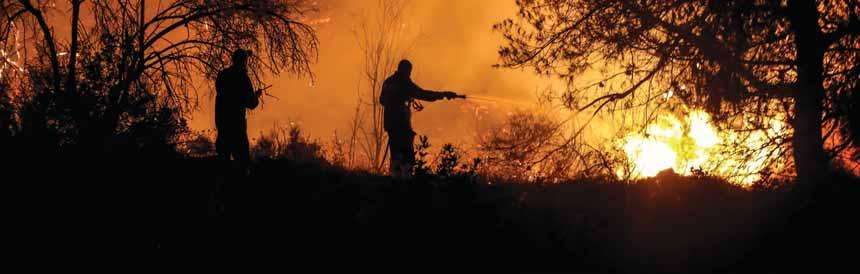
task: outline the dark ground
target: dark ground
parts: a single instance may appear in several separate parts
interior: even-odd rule
[[[574,182],[556,185],[478,184],[465,177],[443,179],[428,177],[399,183],[384,177],[346,171],[313,163],[297,163],[284,160],[258,162],[247,177],[225,163],[212,160],[191,160],[159,155],[131,157],[102,157],[98,160],[80,160],[86,157],[58,157],[16,160],[7,164],[4,197],[13,216],[22,218],[6,225],[21,229],[8,232],[24,253],[101,251],[115,254],[130,251],[173,257],[204,255],[273,258],[288,265],[313,265],[318,269],[347,267],[376,269],[405,263],[417,270],[441,268],[453,273],[466,268],[483,270],[557,270],[581,272],[637,273],[785,273],[805,270],[819,272],[851,265],[858,245],[857,202],[860,184],[848,176],[835,175],[813,190],[803,192],[786,189],[750,191],[709,178],[685,178],[670,174],[628,185],[593,182]]]

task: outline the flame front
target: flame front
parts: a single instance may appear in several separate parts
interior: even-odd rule
[[[652,177],[664,170],[671,169],[682,175],[689,175],[698,170],[724,178],[734,183],[748,185],[760,179],[762,171],[769,167],[781,169],[784,165],[775,165],[782,148],[766,149],[772,137],[780,135],[784,127],[782,120],[770,119],[768,130],[746,131],[719,131],[714,127],[708,114],[701,110],[693,110],[680,120],[674,115],[661,115],[654,122],[647,125],[643,133],[630,134],[622,140],[621,147],[629,161],[628,169],[619,169],[616,174],[620,177],[643,178]]]

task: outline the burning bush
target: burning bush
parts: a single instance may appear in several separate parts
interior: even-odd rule
[[[628,166],[619,168],[615,173],[620,177],[643,178],[656,176],[658,172],[669,169],[683,175],[692,175],[698,171],[721,177],[738,184],[749,185],[759,180],[770,179],[772,175],[788,173],[784,170],[788,164],[783,156],[786,151],[783,140],[786,135],[784,122],[777,118],[770,119],[767,123],[769,127],[758,130],[736,130],[716,126],[704,110],[693,110],[679,116],[668,114],[660,115],[641,132],[627,134],[619,145],[628,159]]]

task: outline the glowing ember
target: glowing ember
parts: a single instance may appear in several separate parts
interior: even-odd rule
[[[644,178],[652,177],[661,171],[671,169],[680,174],[689,175],[695,170],[701,170],[739,184],[746,185],[761,179],[760,173],[767,167],[781,168],[784,166],[775,164],[780,150],[765,149],[770,139],[781,134],[784,127],[781,121],[772,118],[769,129],[743,133],[731,131],[718,132],[712,124],[708,114],[700,110],[693,110],[681,121],[673,115],[663,115],[646,127],[644,133],[630,134],[623,139],[621,147],[630,162],[629,171],[617,170],[618,177]]]

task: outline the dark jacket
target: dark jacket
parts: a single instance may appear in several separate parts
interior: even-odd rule
[[[379,99],[384,108],[384,129],[388,132],[413,132],[411,124],[411,114],[410,103],[416,99],[427,101],[435,101],[445,98],[445,93],[433,91],[425,90],[417,85],[409,78],[394,74],[386,79],[383,83],[381,93]]]
[[[220,72],[217,77],[216,82],[216,98],[215,113],[216,127],[220,130],[226,129],[231,130],[244,130],[246,127],[246,109],[255,109],[259,103],[258,97],[254,93],[252,83],[245,69],[233,66]]]

